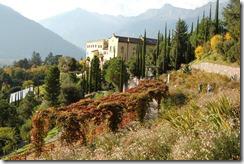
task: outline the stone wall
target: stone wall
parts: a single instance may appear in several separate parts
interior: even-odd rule
[[[207,72],[211,73],[215,73],[227,76],[230,78],[235,78],[235,80],[240,80],[240,68],[238,67],[234,67],[222,65],[210,63],[203,62],[205,63],[195,64],[194,64],[190,67],[192,68],[201,70]]]

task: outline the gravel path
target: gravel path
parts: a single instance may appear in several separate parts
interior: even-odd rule
[[[236,67],[234,67],[222,65],[210,63],[203,62],[205,63],[195,64],[194,64],[190,67],[196,69],[197,69],[211,73],[215,73],[223,75],[225,75],[231,78],[231,77],[235,77],[237,79],[235,80],[240,80],[240,68]]]

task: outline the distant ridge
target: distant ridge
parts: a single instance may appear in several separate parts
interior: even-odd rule
[[[29,58],[32,54],[33,50],[39,52],[43,58],[51,52],[55,54],[60,54],[72,56],[78,58],[84,57],[84,51],[76,46],[65,40],[61,37],[39,24],[33,21],[26,18],[10,8],[0,4],[0,65],[4,65],[9,64],[15,60],[25,58]]]
[[[110,37],[114,33],[120,35],[136,37],[143,33],[146,27],[149,37],[156,38],[158,30],[164,31],[165,22],[167,22],[169,29],[173,29],[177,21],[180,18],[184,19],[189,25],[193,22],[196,23],[198,16],[202,17],[204,10],[207,17],[209,14],[210,4],[212,4],[212,15],[215,15],[215,10],[216,2],[209,2],[209,3],[201,7],[194,9],[185,9],[166,4],[159,9],[151,9],[137,16],[128,17],[122,16],[115,16],[100,14],[88,11],[78,8],[69,12],[63,13],[54,17],[45,20],[39,21],[42,25],[58,34],[67,40],[76,45],[85,48],[85,42],[88,40],[93,40],[105,38]],[[220,5],[221,13],[225,5],[227,4],[227,0],[220,0]]]

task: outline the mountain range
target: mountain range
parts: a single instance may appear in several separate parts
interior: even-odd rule
[[[85,53],[84,50],[86,41],[101,39],[110,37],[113,33],[126,36],[137,37],[142,34],[143,34],[145,29],[147,30],[147,36],[156,38],[158,30],[164,31],[165,24],[167,21],[168,29],[173,29],[178,19],[181,18],[185,20],[189,26],[193,21],[195,25],[198,17],[203,17],[203,11],[208,17],[210,9],[210,5],[212,5],[212,18],[214,18],[216,4],[210,1],[209,3],[199,8],[193,9],[186,9],[180,8],[167,4],[159,9],[151,9],[137,16],[126,17],[124,16],[115,16],[91,12],[78,8],[71,11],[50,18],[39,22],[38,23],[23,16],[9,7],[0,4],[0,65],[10,64],[12,62],[19,59],[31,57],[33,51],[39,52],[43,58],[49,54],[49,53],[65,55],[74,57],[78,59],[84,57]],[[227,4],[227,0],[222,0],[220,4],[220,13]]]
[[[165,4],[164,6],[159,9],[151,9],[137,16],[127,17],[121,16],[117,16],[105,15],[86,11],[82,9],[78,8],[74,10],[40,21],[43,26],[53,31],[77,46],[85,48],[86,41],[99,39],[111,37],[114,32],[118,35],[122,35],[136,37],[144,33],[145,28],[147,31],[147,36],[155,38],[157,35],[158,30],[164,31],[165,24],[167,21],[168,29],[173,29],[178,19],[181,18],[185,20],[190,26],[193,21],[196,26],[196,24],[198,17],[203,18],[203,13],[205,10],[205,16],[209,16],[210,6],[212,4],[212,17],[214,20],[216,4],[215,2],[209,2],[209,3],[201,7],[194,9],[187,9],[175,7],[169,4]],[[228,2],[225,0],[221,0],[220,3],[220,12],[222,12],[224,7]]]
[[[38,23],[26,18],[18,13],[12,9],[6,6],[0,4],[0,65],[4,65],[9,64],[16,60],[24,58],[28,58],[32,56],[33,51],[39,52],[43,58],[51,52],[55,54],[59,54],[72,56],[78,58],[84,57],[84,51],[76,46],[65,40],[61,37],[55,33],[45,28]]]

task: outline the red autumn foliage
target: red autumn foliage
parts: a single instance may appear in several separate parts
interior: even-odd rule
[[[142,122],[147,111],[147,104],[153,99],[157,100],[159,104],[162,98],[168,96],[168,88],[162,81],[156,80],[145,80],[140,82],[139,86],[128,90],[124,93],[116,93],[102,98],[98,100],[88,98],[75,103],[68,106],[55,109],[53,108],[37,112],[34,116],[32,120],[33,124],[32,133],[32,143],[36,151],[39,152],[37,155],[42,151],[42,147],[44,143],[43,140],[49,129],[55,126],[59,126],[62,131],[61,137],[61,141],[70,144],[79,142],[85,144],[91,143],[96,136],[100,135],[109,131],[115,132],[122,128],[126,127],[130,122],[138,120]]]

